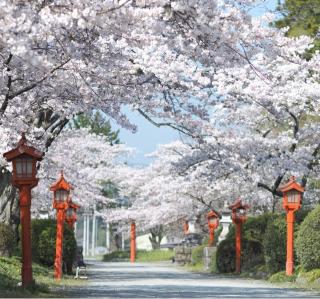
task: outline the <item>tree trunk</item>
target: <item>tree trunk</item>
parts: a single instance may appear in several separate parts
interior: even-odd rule
[[[15,239],[17,243],[19,239],[18,228],[20,222],[20,218],[19,199],[17,193],[17,189],[11,185],[11,174],[8,170],[3,170],[0,174],[0,223],[4,223],[10,225],[13,230],[15,234]]]
[[[160,249],[160,245],[163,238],[163,227],[164,226],[160,225],[154,228],[150,229],[151,236],[149,236],[149,239],[151,243],[152,247],[153,250],[158,249]]]

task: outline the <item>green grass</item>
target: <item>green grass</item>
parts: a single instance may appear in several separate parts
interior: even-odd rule
[[[197,262],[199,263],[192,264],[188,264],[184,266],[184,270],[185,269],[192,272],[196,272],[200,273],[199,272],[203,273],[205,272],[204,270],[204,266],[202,262]]]
[[[276,273],[269,277],[268,281],[280,285],[286,284],[286,286],[289,286],[295,288],[301,288],[320,291],[320,269],[316,269],[309,271],[305,271],[298,266],[293,275],[288,277],[284,271]]]
[[[276,273],[270,276],[268,280],[270,281],[268,282],[276,283],[293,282],[294,282],[297,276],[295,274],[291,276],[287,276],[285,271],[281,271],[281,272]]]
[[[171,260],[174,255],[174,252],[170,250],[162,250],[157,250],[148,251],[142,250],[138,250],[136,254],[136,261],[139,262],[151,262],[166,261]],[[128,251],[117,251],[110,253],[103,256],[103,261],[129,261],[130,257],[130,252]]]
[[[115,251],[104,255],[103,257],[103,261],[108,262],[113,261],[111,262],[122,261],[128,261],[130,257],[130,252],[128,251]]]
[[[150,262],[167,261],[171,260],[174,255],[174,252],[171,250],[163,250],[157,249],[159,250],[145,251],[138,251],[136,259],[137,262]]]
[[[33,270],[33,277],[36,283],[34,286],[24,289],[17,284],[21,281],[21,258],[17,257],[5,258],[7,257],[0,257],[0,297],[57,297],[56,292],[54,295],[53,291],[66,286],[71,285],[78,285],[82,282],[75,280],[70,276],[64,276],[64,278],[59,281],[53,280],[53,269],[48,268],[35,263],[32,264]]]

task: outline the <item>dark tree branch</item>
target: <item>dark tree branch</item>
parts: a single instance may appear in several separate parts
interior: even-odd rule
[[[191,132],[187,128],[180,126],[178,126],[173,123],[168,122],[164,122],[158,123],[156,122],[149,116],[143,111],[139,108],[136,110],[146,119],[152,124],[157,127],[161,127],[165,126],[170,127],[188,136],[193,137],[194,137]]]
[[[7,93],[6,93],[4,101],[1,106],[0,111],[2,115],[5,111],[8,105],[9,101],[9,95],[11,90],[12,82],[12,76],[10,75],[8,75],[7,88]],[[13,56],[11,52],[4,64],[7,65],[7,70],[9,73],[10,69],[9,65]]]
[[[307,183],[310,172],[312,171],[315,166],[319,164],[319,159],[318,155],[320,154],[320,144],[318,144],[318,145],[315,149],[312,155],[313,159],[309,161],[308,165],[307,163],[307,167],[309,170],[309,172],[303,176],[302,181],[302,186],[305,187]]]
[[[296,140],[297,138],[297,137],[299,130],[299,121],[298,119],[295,115],[295,114],[288,110],[287,111],[293,120],[294,124],[293,129],[293,135]],[[295,150],[297,146],[297,144],[295,143],[291,145],[290,151],[292,154]]]
[[[268,191],[274,195],[281,197],[282,196],[282,192],[278,191],[276,191],[274,192],[273,188],[271,188],[267,185],[263,183],[259,182],[257,186],[267,190]]]

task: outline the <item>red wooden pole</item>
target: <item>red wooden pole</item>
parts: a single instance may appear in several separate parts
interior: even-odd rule
[[[131,263],[133,263],[135,262],[136,252],[136,235],[135,231],[136,227],[135,222],[132,222],[131,225],[131,233],[130,250],[130,259]]]
[[[55,279],[61,279],[62,277],[62,260],[63,240],[63,228],[65,213],[64,209],[59,208],[61,209],[57,209],[57,223],[56,242],[56,251],[55,262],[54,266],[55,270],[54,275]]]
[[[286,274],[290,276],[291,275],[293,274],[294,266],[294,220],[295,222],[294,210],[289,210],[287,213],[287,251],[286,270]]]
[[[239,222],[237,223],[236,224],[236,273],[241,273],[241,232],[242,224],[243,223]]]
[[[32,265],[31,242],[31,216],[30,212],[31,202],[31,186],[27,185],[23,185],[19,188],[20,204],[21,231],[22,247],[22,287],[26,287],[33,284],[32,269]]]
[[[214,228],[209,228],[209,244],[207,245],[212,246],[213,246],[214,242]]]

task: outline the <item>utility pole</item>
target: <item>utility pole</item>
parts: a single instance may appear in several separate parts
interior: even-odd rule
[[[81,216],[83,216],[83,244],[82,242],[83,246],[82,246],[83,248],[83,256],[86,256],[86,215],[85,213]]]
[[[86,229],[86,254],[89,255],[89,250],[90,246],[89,248],[90,238],[90,213],[87,214]]]
[[[94,205],[93,215],[92,222],[92,237],[91,256],[94,256],[95,255],[96,239],[96,205]]]

